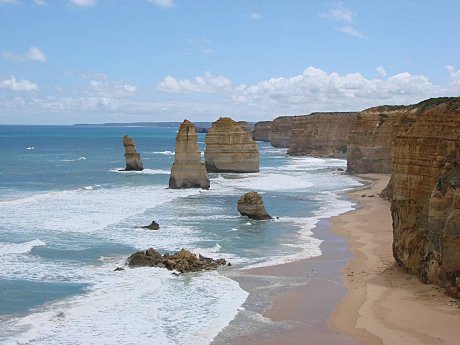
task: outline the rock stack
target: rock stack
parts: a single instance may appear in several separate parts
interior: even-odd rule
[[[204,165],[201,161],[201,155],[197,143],[197,135],[195,125],[188,120],[184,120],[180,127],[176,137],[175,154],[175,159],[171,171],[169,182],[169,188],[177,189],[184,188],[196,188],[209,189],[210,185],[209,179]]]
[[[257,220],[262,220],[273,219],[267,212],[264,205],[262,197],[256,192],[249,192],[241,196],[237,204],[237,209],[241,215]]]
[[[257,143],[253,140],[250,132],[246,132],[241,128],[240,124],[234,121],[230,118],[224,117],[212,123],[212,126],[209,130],[206,136],[206,142],[205,161],[207,172],[234,172],[238,173],[259,172],[259,153]]]
[[[272,121],[263,121],[255,123],[253,132],[252,134],[253,140],[257,141],[261,141],[270,142],[270,131],[272,123]]]
[[[143,164],[139,153],[137,153],[135,144],[132,138],[131,138],[127,135],[126,134],[123,138],[123,143],[125,151],[125,154],[124,154],[126,162],[126,166],[125,171],[142,171],[143,169]]]

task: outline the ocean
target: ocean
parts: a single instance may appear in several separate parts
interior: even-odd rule
[[[210,174],[211,188],[207,189],[167,190],[170,170],[173,162],[176,128],[43,126],[0,126],[0,274],[0,344],[209,344],[224,327],[241,311],[248,295],[232,277],[250,268],[273,265],[321,255],[320,244],[311,231],[320,220],[352,210],[354,205],[342,196],[343,191],[361,185],[357,180],[340,172],[347,167],[345,160],[286,156],[286,150],[272,148],[269,143],[259,142],[261,173],[247,174]],[[153,268],[138,268],[115,272],[133,252],[151,247],[163,253],[185,248],[202,255],[227,259],[233,265],[219,270],[175,276],[165,269]],[[272,221],[253,221],[239,215],[236,209],[236,202],[242,194],[253,190],[262,194],[267,211],[276,219]],[[143,172],[123,172],[124,162],[122,138],[126,133],[134,139],[145,166]],[[143,230],[137,227],[150,224],[153,219],[161,225],[160,231]],[[204,151],[205,134],[199,134],[199,148]]]

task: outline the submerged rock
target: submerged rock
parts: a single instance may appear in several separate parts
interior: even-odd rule
[[[267,212],[264,205],[262,197],[256,192],[250,192],[243,195],[238,201],[237,208],[241,215],[257,220],[261,220],[272,219],[272,218]]]
[[[214,259],[205,257],[201,255],[197,256],[191,252],[185,249],[181,249],[180,251],[173,254],[166,254],[162,255],[152,248],[151,248],[144,252],[136,252],[129,257],[127,261],[130,267],[157,267],[166,268],[169,270],[176,270],[182,273],[216,269],[220,266],[228,265],[225,259]]]
[[[157,223],[153,220],[152,223],[146,226],[142,226],[142,228],[152,230],[159,230],[160,228],[159,224]]]
[[[180,127],[176,137],[175,154],[175,159],[171,171],[169,182],[169,188],[175,189],[188,188],[196,188],[209,189],[210,184],[205,165],[201,161],[201,155],[198,149],[196,128],[194,124],[187,120],[184,120]]]
[[[125,171],[142,171],[143,169],[143,164],[139,153],[136,152],[136,147],[134,142],[132,138],[131,138],[127,135],[126,134],[123,138],[123,143],[125,151],[125,154],[124,154],[126,162],[126,166]]]

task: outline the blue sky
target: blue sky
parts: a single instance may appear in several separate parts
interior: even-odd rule
[[[281,115],[307,114],[314,111],[336,111],[359,110],[382,104],[408,104],[438,96],[460,96],[460,1],[425,0],[411,1],[367,1],[177,0],[0,0],[0,123],[35,124],[56,124],[149,121],[214,120],[220,116],[230,116],[239,120],[266,120]]]

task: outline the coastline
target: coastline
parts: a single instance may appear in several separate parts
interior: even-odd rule
[[[354,210],[321,221],[312,231],[315,237],[323,240],[321,246],[322,256],[274,266],[250,269],[233,278],[250,294],[243,310],[214,340],[212,344],[236,344],[337,345],[380,344],[397,345],[438,344],[453,345],[458,343],[458,326],[460,322],[460,310],[457,303],[443,293],[441,288],[431,285],[423,285],[417,278],[402,271],[396,264],[392,256],[392,222],[389,202],[378,197],[378,193],[387,185],[390,175],[378,174],[357,175],[365,185],[344,194],[357,204]],[[256,311],[262,315],[258,327],[240,326],[250,323]],[[278,285],[273,289],[263,278],[277,279]],[[264,290],[266,300],[254,296]]]

